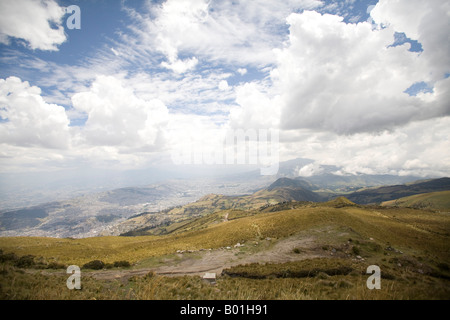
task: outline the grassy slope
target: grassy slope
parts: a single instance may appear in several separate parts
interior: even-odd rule
[[[450,191],[443,191],[441,192],[436,192],[420,194],[389,201],[383,202],[382,205],[386,206],[409,207],[414,208],[435,210],[446,211],[450,211]]]
[[[49,261],[81,265],[91,260],[100,259],[109,263],[120,260],[136,262],[173,253],[177,250],[194,250],[204,248],[217,248],[245,241],[271,237],[275,242],[288,237],[314,237],[318,248],[328,254],[332,253],[331,248],[337,249],[335,256],[329,258],[311,259],[279,264],[256,264],[232,267],[224,273],[236,276],[219,277],[215,288],[192,276],[174,277],[155,276],[135,277],[125,282],[116,280],[95,280],[84,273],[82,284],[83,290],[68,290],[65,286],[67,275],[34,273],[0,264],[0,299],[250,299],[254,300],[265,299],[449,299],[450,229],[450,214],[405,208],[362,207],[354,205],[344,199],[322,204],[305,204],[299,208],[291,204],[275,206],[267,209],[282,210],[273,212],[249,211],[224,211],[169,226],[172,233],[164,236],[118,237],[105,237],[81,239],[22,238],[0,238],[0,248],[5,252],[13,252],[20,256],[30,254],[43,257]],[[365,268],[373,263],[382,267],[382,290],[367,290]],[[340,274],[333,275],[333,270],[345,270]],[[366,261],[355,259],[356,255],[361,255]],[[386,250],[393,247],[404,252]],[[228,212],[228,222],[223,219]],[[349,274],[345,268],[352,270]]]
[[[176,222],[183,225],[187,219],[194,217],[205,216],[225,210],[252,210],[282,202],[294,200],[299,201],[319,201],[323,198],[313,192],[299,187],[280,187],[274,186],[273,188],[260,190],[250,195],[234,196],[228,196],[213,194],[207,195],[195,202],[162,211],[166,214],[171,217],[171,222]],[[153,219],[156,213],[143,213],[128,219],[121,224],[124,226],[132,226],[124,234],[128,235],[157,234],[166,233],[159,230],[153,230],[145,232],[155,226]]]
[[[268,237],[280,239],[305,231],[324,227],[341,228],[352,230],[363,238],[372,238],[385,244],[389,243],[405,250],[412,248],[436,254],[449,263],[448,243],[450,231],[450,222],[448,214],[430,212],[404,208],[394,208],[376,209],[356,207],[345,207],[339,208],[318,206],[301,208],[276,212],[261,213],[225,222],[216,221],[212,224],[198,225],[191,231],[160,236],[122,237],[105,237],[78,239],[30,238],[25,237],[13,238],[0,238],[0,248],[7,252],[13,252],[19,255],[30,254],[63,263],[81,265],[91,260],[100,259],[106,262],[125,260],[136,262],[149,257],[173,253],[177,250],[198,250],[202,248],[216,248],[233,245],[239,242]]]

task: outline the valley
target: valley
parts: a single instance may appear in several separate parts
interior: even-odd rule
[[[409,208],[356,205],[343,197],[327,202],[290,201],[248,210],[229,209],[206,214],[167,230],[165,234],[128,237],[116,236],[69,239],[18,237],[0,238],[2,253],[2,299],[14,297],[24,298],[93,299],[261,299],[448,299],[450,295],[450,249],[450,213]],[[78,264],[82,270],[83,291],[70,291],[65,288],[65,265]],[[382,290],[369,291],[365,286],[365,270],[370,265],[379,265],[382,271]],[[12,279],[28,279],[34,277],[30,284],[34,288],[32,293],[21,287],[13,286]],[[218,274],[217,283],[214,287],[202,281],[201,277],[206,271]],[[99,271],[82,266],[93,260],[101,260],[104,266]],[[17,267],[17,261],[31,255],[35,261],[27,267]],[[114,267],[118,261],[129,261],[130,267]],[[55,269],[49,269],[49,265],[62,266]]]
[[[70,202],[53,203],[34,210],[20,210],[2,215],[2,227],[20,230],[25,224],[31,230],[41,223],[40,231],[52,215],[64,220],[60,229],[70,230],[70,214],[77,218],[79,228],[96,218],[92,228],[86,227],[85,237],[68,237],[54,232],[59,228],[53,219],[51,232],[60,236],[34,236],[0,237],[0,299],[11,299],[257,299],[450,299],[450,208],[447,191],[436,191],[448,188],[448,177],[399,185],[369,188],[345,194],[323,194],[311,181],[282,177],[260,188],[249,190],[257,185],[246,184],[249,193],[237,194],[210,193],[216,189],[211,186],[196,189],[191,185],[162,185],[143,188],[123,188],[72,201],[84,201],[85,211],[74,212]],[[80,266],[82,275],[82,290],[68,290],[66,268],[70,265]],[[368,290],[366,269],[372,265],[380,266],[382,286],[380,290]],[[160,203],[176,198],[187,203],[157,210],[150,203],[142,204],[144,198],[160,199]],[[389,189],[397,199],[381,203],[371,201],[388,195]],[[208,272],[218,277],[213,285],[201,279]],[[404,197],[399,196],[415,192],[420,194]],[[91,230],[102,230],[95,235]],[[54,211],[46,212],[51,205]],[[200,192],[207,193],[198,198]],[[359,202],[348,200],[356,198]]]

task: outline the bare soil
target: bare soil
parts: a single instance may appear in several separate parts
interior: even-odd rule
[[[304,237],[294,236],[289,238],[277,241],[269,240],[265,239],[257,242],[251,241],[239,247],[234,247],[230,249],[224,248],[213,250],[196,251],[195,253],[178,253],[176,259],[167,259],[165,263],[161,266],[150,268],[143,268],[123,270],[105,270],[88,272],[89,275],[100,280],[111,280],[115,279],[126,280],[133,276],[143,276],[151,272],[162,275],[171,276],[194,275],[202,275],[207,272],[221,273],[223,269],[242,264],[259,263],[281,263],[328,256],[317,244],[313,237]],[[298,249],[298,253],[294,252],[295,247]]]

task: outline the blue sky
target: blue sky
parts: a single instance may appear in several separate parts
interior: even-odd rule
[[[343,168],[339,174],[358,173],[445,175],[450,174],[449,115],[449,4],[445,1],[335,0],[261,1],[162,1],[54,0],[43,2],[32,0],[0,1],[0,169],[2,173],[72,170],[79,168],[112,168],[118,170],[143,169],[171,161],[171,154],[190,145],[200,144],[204,153],[222,148],[226,133],[235,130],[278,130],[280,134],[280,159],[309,158],[321,165],[336,165]],[[81,11],[81,30],[69,30],[65,24],[70,15],[63,12],[68,5],[78,5]]]

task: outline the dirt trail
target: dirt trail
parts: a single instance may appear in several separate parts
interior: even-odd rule
[[[258,243],[259,246],[267,246],[268,248],[254,253],[250,253],[245,246],[254,246],[254,242],[250,242],[242,247],[237,247],[229,249],[221,249],[200,251],[191,256],[189,253],[183,254],[178,254],[179,260],[167,261],[163,266],[130,270],[112,270],[89,272],[90,275],[97,279],[106,280],[119,279],[126,280],[133,276],[142,276],[152,271],[158,274],[170,276],[195,275],[202,275],[206,272],[213,272],[220,274],[223,269],[236,265],[252,263],[280,263],[292,261],[296,261],[318,257],[324,257],[325,255],[322,250],[317,249],[315,241],[312,237],[302,238],[296,237],[293,237],[278,241],[274,244],[270,245],[270,240],[263,240]],[[300,248],[300,253],[294,253],[294,248]]]

